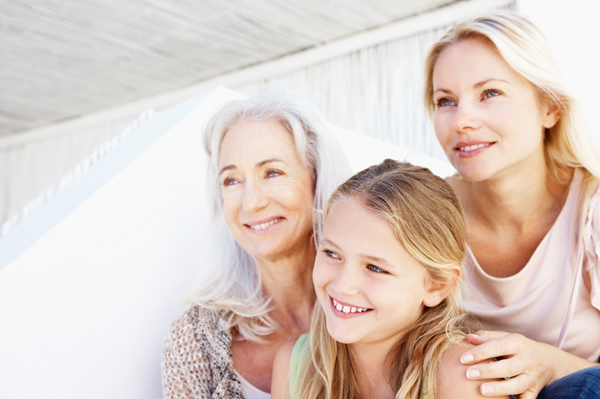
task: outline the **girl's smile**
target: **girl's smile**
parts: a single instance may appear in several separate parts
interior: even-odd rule
[[[420,316],[425,306],[435,306],[429,293],[430,284],[426,269],[403,248],[391,227],[382,217],[365,208],[359,199],[352,198],[335,203],[329,210],[325,222],[313,273],[313,279],[318,299],[326,317],[328,331],[336,341],[349,344],[360,343],[394,343]]]

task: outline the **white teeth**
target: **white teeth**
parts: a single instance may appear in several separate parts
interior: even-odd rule
[[[280,220],[282,218],[278,218],[267,222],[256,225],[249,226],[253,229],[256,230],[262,230],[272,225]]]
[[[490,143],[480,143],[482,144],[470,145],[472,146],[459,147],[459,150],[462,151],[472,151],[476,149],[484,147],[490,145]]]
[[[347,306],[344,306],[340,304],[334,299],[332,297],[333,304],[336,309],[345,313],[358,313],[365,312],[369,309],[363,308],[359,308]]]

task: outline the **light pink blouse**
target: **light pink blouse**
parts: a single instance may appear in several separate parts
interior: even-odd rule
[[[469,247],[465,261],[463,299],[463,308],[476,317],[480,324],[471,326],[476,329],[496,330],[520,333],[537,341],[559,346],[559,337],[563,328],[566,333],[561,349],[591,361],[598,361],[600,356],[600,191],[596,192],[591,200],[583,235],[582,263],[577,263],[578,231],[576,218],[582,174],[578,171],[573,178],[567,199],[559,216],[526,265],[518,274],[501,279],[489,275],[480,267]],[[576,301],[573,305],[572,318],[567,317],[572,295]]]

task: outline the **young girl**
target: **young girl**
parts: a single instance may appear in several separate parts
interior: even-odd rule
[[[274,364],[272,398],[326,399],[367,398],[410,398],[477,397],[477,387],[464,377],[465,370],[457,359],[467,349],[460,341],[465,335],[459,324],[462,315],[458,303],[458,285],[465,248],[465,227],[460,204],[449,184],[426,169],[388,159],[353,176],[336,190],[329,202],[313,274],[318,303],[313,316],[310,333],[281,347]]]

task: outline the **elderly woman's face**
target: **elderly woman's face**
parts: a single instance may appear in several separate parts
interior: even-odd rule
[[[276,260],[300,254],[311,247],[312,233],[313,184],[309,168],[302,162],[296,150],[292,135],[279,121],[273,120],[261,121],[241,120],[228,129],[221,144],[219,156],[219,166],[225,219],[231,232],[237,241],[249,252],[258,259]]]

